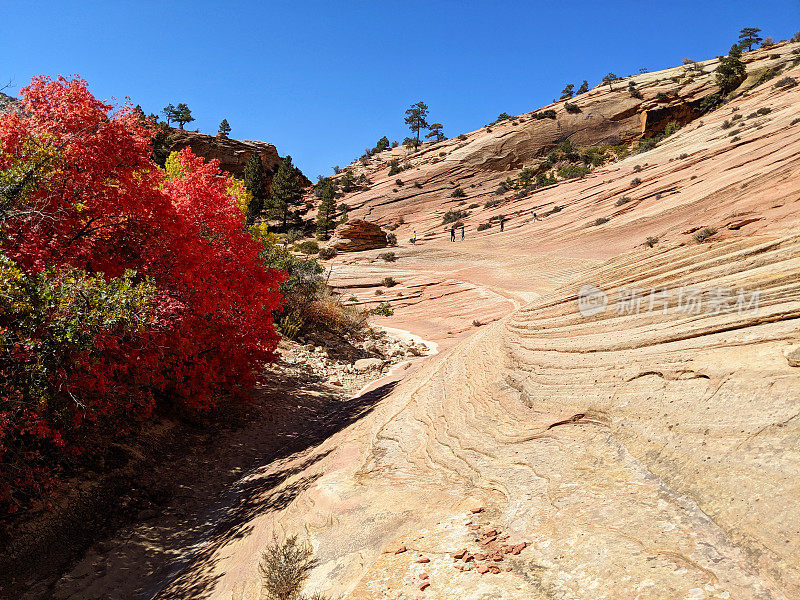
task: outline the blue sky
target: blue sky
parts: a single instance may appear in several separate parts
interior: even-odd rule
[[[381,136],[402,140],[408,133],[403,123],[404,109],[421,99],[430,106],[430,119],[442,122],[449,137],[478,128],[503,112],[518,114],[550,102],[568,82],[596,84],[609,70],[621,75],[673,66],[686,56],[699,60],[726,53],[742,26],[756,26],[779,41],[800,30],[800,0],[619,1],[525,2],[451,0],[234,1],[66,1],[0,0],[0,82],[12,80],[11,94],[37,74],[78,74],[87,79],[94,94],[103,99],[130,97],[148,112],[158,112],[168,103],[187,102],[197,120],[190,127],[214,134],[223,116],[232,124],[232,137],[273,142],[282,155],[289,154],[310,178],[331,172],[331,166],[348,164]]]

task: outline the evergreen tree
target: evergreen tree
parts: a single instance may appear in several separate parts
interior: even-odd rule
[[[144,112],[141,106],[137,104],[135,108],[133,109],[133,113],[137,118],[140,123],[144,123],[146,121],[146,117]]]
[[[258,152],[253,152],[247,162],[244,172],[244,183],[252,198],[247,208],[246,220],[248,225],[251,225],[255,220],[264,210],[264,200],[266,196],[267,188],[267,184],[266,175],[261,158]]]
[[[428,114],[428,107],[424,102],[420,101],[412,105],[406,112],[405,122],[413,133],[415,133],[416,146],[419,146],[420,140],[420,131],[429,127],[429,125],[426,119]]]
[[[613,90],[612,85],[613,82],[618,80],[619,79],[615,74],[610,72],[603,78],[602,83],[604,84],[608,84],[610,90]]]
[[[323,178],[317,185],[321,200],[317,214],[316,225],[316,234],[319,239],[325,240],[329,239],[329,231],[335,226],[336,198],[336,181],[329,178]]]
[[[567,84],[562,92],[561,99],[563,100],[572,98],[574,94],[574,84]]]
[[[218,129],[218,136],[220,137],[227,138],[231,130],[231,128],[227,120],[224,118],[221,122]]]
[[[437,141],[441,141],[446,138],[443,133],[443,125],[440,123],[435,123],[429,126],[430,132],[424,137],[431,138],[435,137]]]
[[[274,177],[270,189],[270,209],[282,219],[283,228],[285,229],[287,224],[290,209],[298,203],[302,196],[302,188],[297,174],[297,170],[292,163],[292,157],[287,155],[283,160]]]
[[[162,109],[162,113],[164,116],[167,125],[176,120],[177,113],[176,112],[176,107],[171,103]]]
[[[746,68],[741,59],[741,47],[735,43],[731,48],[727,57],[720,58],[718,66],[716,70],[716,82],[723,93],[729,93],[738,87],[746,79]]]
[[[381,152],[389,148],[390,144],[388,138],[384,135],[377,143],[375,149],[376,152]]]
[[[587,80],[584,80],[580,86],[577,91],[578,94],[586,93],[589,89],[588,82]]]
[[[192,116],[189,107],[184,103],[179,103],[174,110],[174,121],[178,122],[180,129],[184,129],[184,124],[191,122],[195,120]]]
[[[738,45],[742,51],[746,47],[748,51],[752,50],[752,46],[763,41],[761,37],[757,34],[761,32],[760,28],[747,27],[740,30]]]

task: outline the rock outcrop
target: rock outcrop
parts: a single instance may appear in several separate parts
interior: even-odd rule
[[[373,223],[363,220],[356,219],[340,225],[336,227],[334,234],[327,246],[333,248],[340,252],[354,252],[382,248],[388,246],[387,235],[378,224]]]
[[[167,146],[170,151],[179,151],[188,146],[195,155],[201,156],[207,159],[216,159],[220,161],[220,168],[239,178],[243,176],[245,166],[253,153],[257,152],[261,157],[265,170],[273,174],[280,164],[281,159],[274,145],[259,141],[243,141],[217,136],[213,136],[186,130],[172,129],[168,137]]]

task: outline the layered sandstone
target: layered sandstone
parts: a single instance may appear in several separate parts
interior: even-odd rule
[[[485,207],[499,181],[516,171],[496,171],[540,155],[542,147],[503,144],[525,128],[536,131],[542,120],[503,123],[404,157],[402,148],[385,153],[408,161],[411,168],[389,178],[387,165],[369,164],[372,187],[346,197],[353,216],[399,225],[396,263],[383,263],[375,250],[334,258],[331,282],[360,305],[389,301],[395,315],[375,318],[396,327],[422,331],[445,349],[386,396],[365,394],[371,410],[353,425],[290,459],[254,470],[209,512],[209,527],[190,535],[168,574],[157,577],[139,568],[135,581],[160,599],[209,598],[248,600],[259,597],[258,555],[274,537],[296,534],[310,541],[319,561],[305,591],[355,599],[435,598],[691,600],[789,600],[800,596],[800,303],[800,162],[799,87],[775,88],[775,80],[755,85],[757,70],[789,57],[796,44],[746,54],[753,79],[736,99],[688,124],[654,149],[598,169],[584,177]],[[100,596],[125,577],[85,561],[53,594],[64,599],[82,589]],[[467,239],[450,243],[441,215],[454,207],[466,210]],[[580,106],[613,94],[625,105],[621,90],[596,89],[573,101]],[[158,562],[160,543],[144,530],[124,539],[146,539],[150,561]],[[620,118],[634,137],[648,126],[641,113]],[[505,232],[474,227],[506,214]],[[373,290],[387,274],[398,282],[376,297]],[[706,228],[717,231],[701,243],[694,235]],[[467,192],[465,200],[450,197],[456,184]],[[664,84],[665,73],[636,76]],[[709,74],[695,84],[711,90]],[[416,230],[417,245],[403,243]],[[784,73],[800,80],[797,67]]]
[[[363,220],[355,219],[339,225],[335,229],[334,234],[328,243],[328,247],[333,248],[340,252],[351,252],[368,250],[386,247],[388,245],[386,233],[381,229],[380,225]]]

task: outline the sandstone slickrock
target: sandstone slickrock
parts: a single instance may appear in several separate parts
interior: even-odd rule
[[[343,224],[338,225],[334,231],[333,236],[328,243],[328,247],[333,248],[341,252],[352,252],[382,248],[388,245],[387,237],[385,233],[378,224],[359,219],[355,219]]]
[[[410,157],[402,194],[392,195],[387,165],[371,167],[372,187],[346,197],[352,215],[398,225],[399,240],[417,229],[419,245],[399,247],[397,264],[374,263],[375,251],[335,258],[332,281],[365,299],[357,286],[391,275],[402,281],[389,323],[428,335],[448,348],[402,382],[358,421],[325,442],[248,477],[249,495],[230,503],[235,525],[203,540],[202,552],[186,561],[155,597],[161,600],[191,597],[255,599],[259,593],[258,555],[275,535],[298,533],[312,541],[319,562],[306,589],[355,600],[419,597],[420,554],[429,559],[430,597],[458,600],[580,598],[584,600],[795,600],[800,591],[800,372],[790,364],[800,336],[800,161],[800,128],[795,124],[800,88],[781,90],[766,82],[688,125],[654,149],[520,198],[505,195],[500,206],[483,207],[506,174],[495,171],[541,153],[542,145],[515,146],[515,127],[536,130],[542,121],[502,124],[427,148]],[[683,68],[637,76],[636,81],[658,81],[651,89],[640,86],[647,102],[660,90],[698,97],[710,86],[708,72],[689,82]],[[440,217],[453,206],[450,191],[457,184],[467,191],[467,240],[451,244]],[[773,51],[746,53],[750,69],[786,59],[799,44],[784,44]],[[613,93],[600,87],[573,101],[586,113],[605,96],[628,94],[621,83]],[[737,114],[750,115],[766,105],[771,113],[746,119],[734,143],[722,123]],[[506,213],[506,230],[475,231],[472,225]],[[701,245],[690,232],[703,225],[720,231]],[[627,132],[642,126],[640,115],[621,116]],[[405,159],[402,148],[384,154]],[[602,135],[619,134],[610,123]],[[493,322],[475,329],[470,321]],[[800,78],[796,66],[785,74]]]

